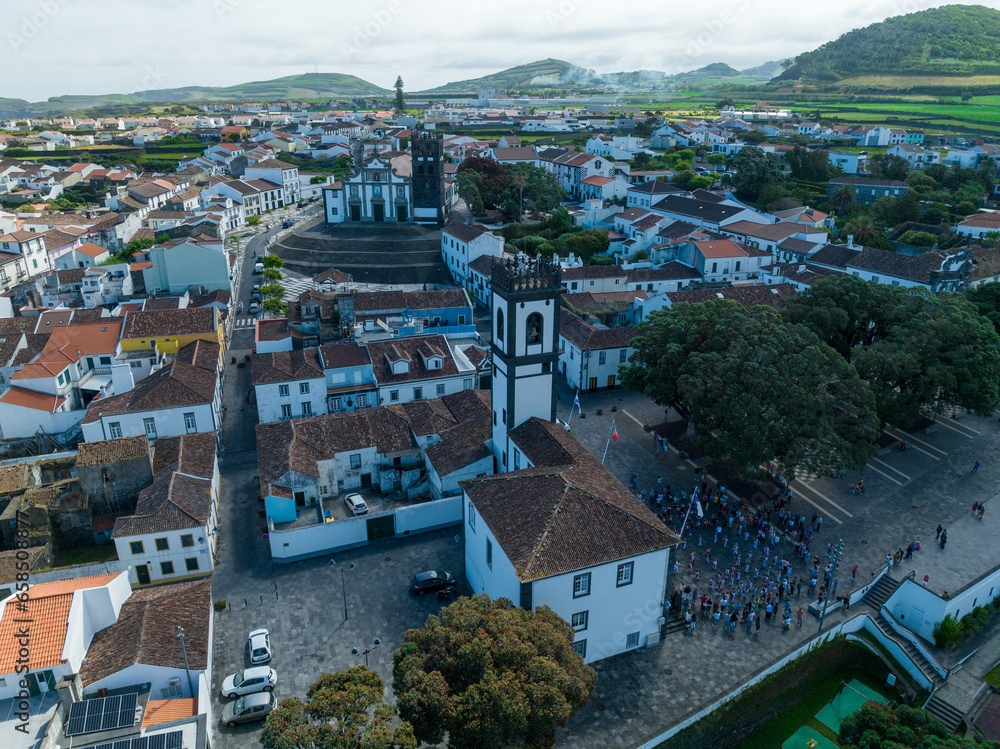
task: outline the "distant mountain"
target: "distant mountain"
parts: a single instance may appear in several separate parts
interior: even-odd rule
[[[768,80],[781,74],[783,69],[780,61],[769,61],[764,64],[744,69],[740,71],[741,74],[748,77],[759,78]]]
[[[689,75],[711,77],[737,77],[741,75],[740,71],[735,69],[726,63],[719,62],[710,64],[684,75]]]
[[[777,77],[778,81],[798,80],[804,83],[831,83],[860,76],[919,76],[1000,75],[1000,11],[977,5],[950,5],[891,18],[864,28],[852,31],[810,52],[795,57],[794,65]]]
[[[86,95],[53,97],[44,102],[30,102],[20,99],[0,99],[0,117],[17,118],[54,115],[82,111],[119,107],[140,110],[153,103],[230,102],[275,101],[293,101],[305,99],[332,99],[388,95],[390,91],[352,75],[333,73],[308,73],[263,81],[252,82],[226,87],[202,87],[198,86],[142,91],[129,94]]]
[[[483,89],[495,89],[504,91],[548,87],[565,87],[593,81],[598,76],[594,71],[584,69],[562,60],[548,58],[508,69],[482,77],[453,82],[421,92],[429,94],[473,94]]]

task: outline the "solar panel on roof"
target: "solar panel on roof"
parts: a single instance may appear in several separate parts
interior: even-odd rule
[[[87,706],[85,702],[76,702],[71,705],[69,720],[67,724],[66,735],[71,736],[76,735],[83,732]]]
[[[135,721],[135,712],[138,694],[133,693],[123,694],[119,712],[118,727],[131,727]]]
[[[98,745],[91,747],[88,749],[113,749],[113,744],[111,743],[106,743]]]
[[[105,700],[103,699],[96,699],[92,700],[88,700],[88,703],[84,732],[89,733],[101,730]]]
[[[148,749],[165,749],[166,738],[165,734],[157,734],[146,737],[148,738]]]
[[[179,731],[174,731],[166,734],[166,745],[165,749],[182,749],[183,739],[183,732]]]
[[[113,749],[130,749],[131,743],[131,739],[124,740],[115,741]]]
[[[110,730],[118,727],[119,716],[118,712],[121,700],[121,695],[117,695],[105,698],[105,702],[101,727],[101,730]]]

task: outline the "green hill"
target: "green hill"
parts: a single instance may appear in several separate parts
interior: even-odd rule
[[[597,77],[593,71],[589,71],[562,60],[548,58],[477,78],[448,83],[420,93],[435,94],[473,94],[482,89],[494,89],[506,91],[534,88],[557,87],[562,88],[589,82]]]
[[[891,18],[864,28],[852,31],[810,52],[795,57],[794,65],[774,80],[779,81],[795,80],[808,84],[834,83],[858,77],[884,76],[888,77],[923,76],[987,76],[1000,75],[1000,11],[982,6],[951,5]]]
[[[36,116],[46,116],[111,108],[121,111],[142,111],[148,104],[165,103],[280,101],[294,101],[306,99],[331,99],[389,95],[390,91],[355,76],[335,73],[309,73],[262,81],[257,81],[226,87],[201,87],[197,86],[143,91],[128,94],[82,95],[53,97],[43,102],[28,102],[24,100],[0,98],[0,117],[22,118]]]

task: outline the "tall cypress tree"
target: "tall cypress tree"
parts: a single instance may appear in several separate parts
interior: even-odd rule
[[[404,83],[402,78],[398,75],[395,85],[395,93],[394,108],[397,113],[402,113],[405,109],[405,104],[403,90]]]

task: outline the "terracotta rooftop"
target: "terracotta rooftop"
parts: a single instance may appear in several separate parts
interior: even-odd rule
[[[144,456],[149,458],[149,445],[146,435],[128,437],[92,442],[81,443],[78,448],[76,463],[79,466],[89,467],[121,460],[130,460]]]
[[[600,350],[626,348],[639,331],[633,327],[622,327],[606,329],[598,328],[572,314],[561,314],[559,321],[560,335],[582,350]]]
[[[655,551],[678,543],[677,537],[624,486],[562,427],[535,417],[510,432],[510,438],[534,467],[461,482],[462,486],[512,564],[520,581],[529,582]]]
[[[0,398],[0,402],[12,405],[35,409],[49,413],[55,413],[59,407],[66,402],[66,398],[17,387],[10,387]]]
[[[194,335],[217,331],[217,311],[212,307],[145,311],[127,314],[122,339],[157,338],[167,336]]]
[[[254,354],[250,363],[253,385],[259,385],[309,379],[323,379],[324,373],[320,362],[317,348],[306,348],[260,354]]]
[[[114,356],[122,328],[122,320],[115,318],[109,318],[104,322],[73,324],[59,327],[52,331],[50,336],[42,351],[36,360],[23,366],[20,370],[11,376],[12,380],[55,376],[80,359],[90,356]]]
[[[184,629],[188,666],[195,671],[207,669],[210,622],[212,616],[210,581],[201,580],[154,587],[133,592],[122,606],[117,622],[95,634],[79,671],[84,687],[136,664],[183,671],[185,665],[177,630],[178,625]]]

